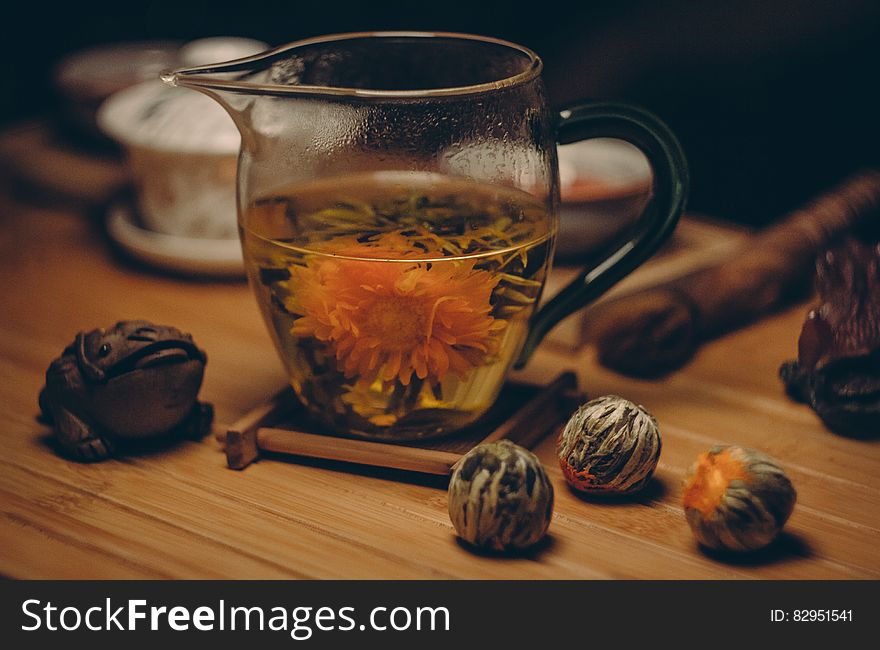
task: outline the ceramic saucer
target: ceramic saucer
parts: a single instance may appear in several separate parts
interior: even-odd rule
[[[109,237],[131,256],[151,266],[193,277],[233,278],[245,276],[239,239],[215,239],[193,238],[146,230],[140,225],[130,205],[118,202],[109,209],[106,219],[106,227]]]

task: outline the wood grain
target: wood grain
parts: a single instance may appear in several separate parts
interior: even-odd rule
[[[664,446],[656,477],[645,493],[628,500],[585,500],[567,489],[554,458],[554,440],[546,439],[536,447],[556,489],[556,508],[548,542],[531,554],[509,558],[474,556],[457,543],[447,516],[444,481],[319,461],[258,463],[244,472],[229,471],[217,441],[211,437],[96,465],[79,465],[56,456],[47,429],[35,421],[37,396],[46,366],[79,330],[139,317],[173,324],[191,332],[210,357],[202,397],[216,405],[218,430],[224,429],[285,384],[281,368],[248,289],[242,284],[187,281],[155,274],[116,257],[93,224],[73,211],[21,205],[0,194],[0,430],[5,448],[0,467],[0,574],[25,578],[587,578],[879,578],[880,569],[880,440],[855,441],[827,433],[808,408],[787,401],[775,372],[782,361],[793,356],[804,308],[802,304],[706,346],[686,369],[660,382],[627,379],[598,367],[590,347],[560,353],[545,347],[517,378],[543,384],[567,367],[578,373],[580,385],[593,396],[615,392],[647,406],[659,419]],[[766,552],[745,560],[711,557],[696,549],[680,507],[680,482],[688,465],[701,450],[721,442],[757,446],[777,458],[789,473],[800,496],[782,542]]]

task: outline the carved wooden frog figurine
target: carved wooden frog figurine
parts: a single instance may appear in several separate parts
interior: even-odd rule
[[[118,440],[175,435],[200,437],[209,431],[213,417],[213,406],[197,401],[206,362],[206,354],[196,346],[191,336],[173,327],[156,325],[142,320],[120,321],[111,328],[81,332],[47,370],[46,385],[40,394],[39,403],[44,418],[52,423],[56,437],[64,451],[77,460],[86,461],[102,460],[113,453]]]

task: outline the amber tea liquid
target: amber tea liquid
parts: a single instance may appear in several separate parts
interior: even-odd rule
[[[243,212],[241,227],[246,269],[264,318],[284,361],[294,390],[313,415],[338,432],[375,438],[407,440],[444,434],[473,422],[492,404],[523,341],[552,259],[555,225],[543,202],[521,191],[433,174],[376,172],[291,185],[253,203]]]

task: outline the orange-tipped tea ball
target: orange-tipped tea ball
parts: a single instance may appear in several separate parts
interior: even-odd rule
[[[506,439],[478,445],[467,453],[457,465],[451,477],[448,489],[448,503],[449,515],[456,531],[462,539],[475,546],[500,551],[530,547],[542,539],[549,525],[552,516],[554,497],[553,488],[538,458],[528,450]]]
[[[558,440],[557,453],[564,476],[571,486],[580,491],[590,493],[633,493],[644,487],[653,474],[658,462],[662,445],[657,422],[645,409],[621,397],[610,395],[592,400],[581,406],[571,417]]]
[[[687,520],[697,540],[704,546],[717,550],[748,551],[762,548],[775,539],[792,512],[796,499],[796,492],[791,482],[775,461],[760,451],[737,446],[717,446],[699,456],[686,477],[683,500]]]

